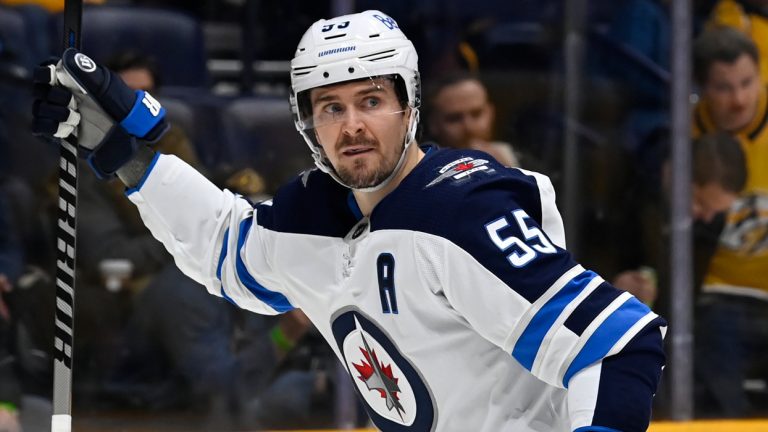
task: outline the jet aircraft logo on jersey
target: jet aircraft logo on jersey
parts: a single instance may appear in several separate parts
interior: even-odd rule
[[[331,327],[344,364],[351,377],[357,392],[363,401],[370,418],[380,430],[392,430],[407,432],[433,431],[436,423],[436,407],[432,393],[425,383],[422,375],[404,355],[384,330],[368,316],[354,307],[349,306],[334,314]]]
[[[465,157],[454,161],[442,167],[439,171],[439,175],[425,187],[431,187],[447,179],[451,178],[455,180],[461,180],[467,178],[472,174],[478,172],[484,172],[488,175],[496,171],[487,165],[489,161],[485,159],[477,159],[470,157]]]
[[[418,414],[416,398],[410,380],[381,342],[366,329],[359,318],[354,315],[352,331],[347,335],[342,345],[348,368],[355,382],[359,393],[371,408],[380,416],[399,425],[409,426],[413,424]]]
[[[353,362],[352,364],[360,374],[358,378],[365,383],[369,391],[379,391],[381,398],[385,399],[387,409],[391,410],[395,409],[402,420],[405,411],[399,400],[398,394],[402,391],[398,385],[398,378],[394,377],[391,365],[385,365],[378,360],[375,350],[371,349],[364,335],[360,333],[365,348],[359,348],[365,359],[359,364]]]

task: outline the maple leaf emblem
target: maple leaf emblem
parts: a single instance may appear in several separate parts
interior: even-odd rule
[[[474,163],[473,162],[470,162],[466,163],[460,163],[453,169],[457,172],[461,172],[466,171],[474,167]]]
[[[359,348],[364,357],[360,364],[351,363],[360,374],[357,378],[365,383],[369,391],[378,391],[381,397],[386,400],[387,409],[391,410],[395,409],[402,420],[405,411],[399,400],[398,394],[401,390],[398,385],[398,378],[395,378],[392,371],[391,365],[385,365],[379,361],[374,350],[371,349],[362,331],[360,333],[364,346]]]
[[[458,180],[464,178],[477,171],[483,171],[487,173],[491,173],[496,172],[488,166],[488,160],[482,159],[475,159],[471,157],[464,157],[464,158],[454,161],[442,167],[439,171],[439,175],[433,180],[425,186],[427,188],[435,185],[447,179],[451,178]]]

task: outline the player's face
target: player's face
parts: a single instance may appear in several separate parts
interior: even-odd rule
[[[403,151],[408,119],[408,111],[403,109],[398,100],[393,82],[388,79],[378,78],[374,79],[357,81],[313,89],[311,93],[312,110],[316,136],[326,155],[342,181],[349,186],[356,189],[376,186],[388,178],[395,168]]]
[[[468,80],[444,87],[435,97],[432,104],[434,111],[430,119],[430,130],[441,145],[456,148],[468,148],[474,140],[491,141],[494,116],[494,108],[490,103],[485,90],[480,83],[473,80]]]
[[[711,182],[704,185],[698,185],[694,183],[692,187],[692,214],[693,218],[705,222],[710,222],[718,214],[727,211],[737,198],[736,194],[726,190],[719,184],[715,182]]]
[[[756,114],[761,88],[758,65],[749,55],[743,54],[732,63],[718,62],[713,63],[710,67],[708,78],[703,90],[703,96],[708,104],[708,108],[715,124],[719,129],[730,132],[735,132],[747,126]]]

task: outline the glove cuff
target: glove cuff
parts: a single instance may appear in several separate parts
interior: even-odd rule
[[[166,128],[164,123],[164,119],[166,111],[156,99],[147,92],[141,90],[137,90],[134,104],[131,110],[128,114],[120,123],[124,130],[134,136],[151,141],[154,141],[164,133]]]
[[[103,144],[92,151],[87,152],[83,155],[94,172],[99,179],[109,179],[114,177],[117,170],[127,163],[141,147],[145,146],[145,143],[134,136],[125,131],[121,126],[114,125],[103,140]]]

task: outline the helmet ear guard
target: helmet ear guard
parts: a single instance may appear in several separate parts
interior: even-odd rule
[[[407,39],[393,19],[378,11],[373,10],[326,20],[319,20],[310,27],[301,39],[291,64],[291,89],[290,102],[296,128],[308,144],[317,167],[330,175],[338,182],[347,187],[338,177],[315,135],[309,90],[334,84],[395,75],[395,90],[404,110],[410,108],[408,128],[400,161],[390,177],[379,185],[368,189],[375,190],[387,183],[401,167],[407,148],[415,139],[418,125],[421,96],[420,78],[417,65],[417,54],[411,42]]]

